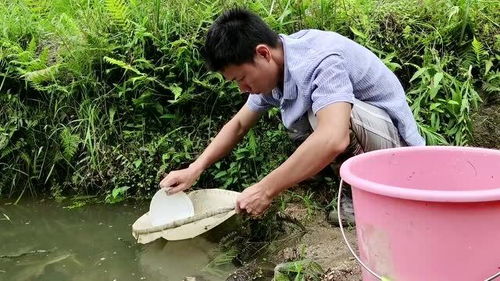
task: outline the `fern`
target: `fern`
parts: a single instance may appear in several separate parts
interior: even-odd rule
[[[80,137],[78,135],[72,134],[70,128],[66,127],[61,131],[60,135],[61,145],[63,149],[63,154],[66,159],[70,159],[76,154],[78,147],[78,146],[81,141]]]
[[[44,82],[54,80],[55,75],[58,71],[58,69],[59,65],[53,65],[39,70],[27,72],[22,75],[26,80],[32,82],[36,84],[40,84]]]
[[[482,61],[486,59],[485,58],[487,54],[484,49],[483,44],[474,37],[474,38],[471,44],[472,45],[472,49],[474,53],[476,61],[476,63],[481,64]]]
[[[128,21],[129,15],[130,13],[128,8],[124,1],[125,0],[105,0],[105,6],[108,14],[111,18],[114,23],[122,28],[127,26],[128,25]]]
[[[51,5],[50,1],[42,0],[25,0],[25,3],[29,9],[33,14],[34,15],[39,15],[43,16],[47,15],[50,11],[50,7]]]
[[[23,141],[18,141],[14,144],[11,144],[7,142],[9,140],[0,140],[2,141],[0,144],[0,159],[6,158],[7,156],[12,155],[19,151],[26,143]]]
[[[483,44],[474,37],[473,41],[472,41],[470,46],[463,55],[462,67],[463,66],[465,70],[471,66],[476,66],[481,67],[481,66],[486,58],[488,53],[484,50],[484,48]]]
[[[109,63],[120,67],[126,70],[129,70],[137,74],[142,76],[146,76],[147,75],[141,72],[137,69],[129,64],[120,60],[114,59],[106,56],[105,55],[104,60]]]
[[[500,98],[500,72],[496,72],[492,73],[487,77],[482,86],[482,90],[486,93],[491,97],[498,98]]]

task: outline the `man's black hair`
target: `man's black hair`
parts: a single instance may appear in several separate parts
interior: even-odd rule
[[[255,54],[255,47],[260,44],[266,44],[273,48],[278,47],[279,38],[278,34],[269,28],[263,20],[255,14],[243,8],[234,8],[224,12],[217,18],[209,29],[206,38],[205,45],[202,52],[207,64],[208,68],[214,71],[220,71],[230,65],[240,65],[248,62],[252,62]]]

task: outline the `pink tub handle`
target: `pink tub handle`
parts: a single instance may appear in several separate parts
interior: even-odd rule
[[[491,281],[497,279],[499,276],[500,278],[500,272],[499,272],[494,275],[484,280],[487,281]]]
[[[344,240],[351,253],[357,261],[361,266],[375,277],[380,280],[383,280],[383,278],[372,270],[365,264],[361,261],[360,257],[357,256],[357,255],[351,246],[345,234],[342,222],[341,211],[341,197],[342,191],[343,181],[341,178],[338,192],[337,207],[337,212],[340,229]]]

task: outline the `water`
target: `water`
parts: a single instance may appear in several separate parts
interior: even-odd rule
[[[49,201],[39,201],[21,202],[16,206],[0,200],[0,281],[24,281],[33,280],[42,281],[75,280],[95,281],[150,280],[182,280],[188,276],[197,277],[197,280],[224,280],[235,268],[231,265],[216,267],[209,265],[218,253],[217,234],[219,227],[203,236],[188,240],[171,242],[161,239],[146,245],[137,244],[131,234],[131,225],[141,215],[147,211],[148,203],[130,205],[90,205],[74,209],[64,209],[65,205]]]

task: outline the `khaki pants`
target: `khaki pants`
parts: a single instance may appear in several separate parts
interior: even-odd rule
[[[346,150],[334,160],[333,167],[337,168],[348,158],[362,153],[374,150],[406,146],[405,142],[401,138],[397,129],[388,115],[384,110],[355,99],[351,112],[350,137],[350,143]],[[307,119],[299,120],[294,128],[288,133],[293,140],[302,141],[316,128],[317,122],[316,116],[309,110]]]

